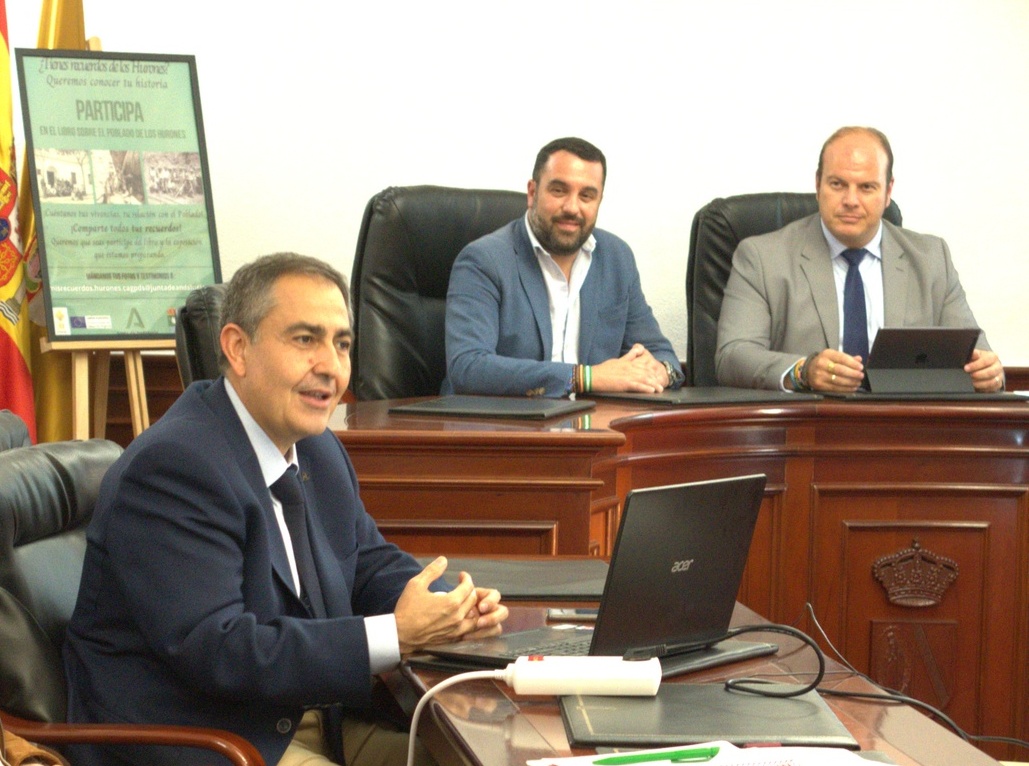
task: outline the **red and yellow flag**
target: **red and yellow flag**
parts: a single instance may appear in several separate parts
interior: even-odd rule
[[[34,385],[34,398],[39,442],[49,442],[70,439],[72,434],[72,379],[70,355],[63,353],[41,353],[40,342],[47,334],[34,213],[31,195],[31,182],[22,184],[18,205],[18,219],[23,249],[31,323],[30,363]],[[60,49],[83,50],[87,48],[82,0],[43,0],[37,47],[44,49]],[[27,156],[23,164],[23,178],[29,178]]]
[[[37,436],[32,374],[30,365],[32,336],[28,314],[30,284],[24,259],[18,245],[15,227],[15,213],[18,195],[13,127],[12,72],[5,0],[0,0],[0,32],[3,38],[3,47],[0,53],[0,408],[12,410],[27,423],[33,443]]]

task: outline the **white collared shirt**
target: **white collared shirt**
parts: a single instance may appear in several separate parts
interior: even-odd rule
[[[287,457],[283,456],[267,434],[249,413],[227,377],[225,383],[227,394],[242,424],[257,457],[264,481],[269,491],[276,520],[284,544],[292,575],[295,593],[300,594],[300,581],[290,534],[285,522],[281,503],[269,489],[291,466],[298,466],[295,445],[291,446]],[[401,660],[395,615],[389,614],[365,616],[363,620],[369,649],[370,673],[375,674],[395,668]]]
[[[549,253],[542,247],[529,224],[527,211],[525,218],[525,225],[547,288],[552,332],[552,346],[551,361],[578,364],[578,356],[581,320],[580,293],[591,263],[596,241],[591,233],[575,259],[568,279]]]

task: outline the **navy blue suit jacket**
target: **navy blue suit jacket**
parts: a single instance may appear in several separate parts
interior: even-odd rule
[[[415,560],[384,540],[360,501],[353,467],[339,440],[330,431],[297,442],[296,449],[309,511],[309,529],[328,619],[311,619],[295,593],[285,550],[254,450],[220,380],[194,383],[156,424],[135,439],[105,477],[90,526],[82,581],[65,648],[70,721],[159,723],[208,726],[234,731],[256,745],[269,765],[278,763],[306,706],[340,704],[359,711],[369,706],[371,686],[367,641],[362,616],[390,613],[407,581],[421,570]],[[199,750],[183,750],[159,759],[149,750],[126,754],[128,762],[193,764],[207,760]],[[112,762],[112,756],[84,748],[73,753],[76,765]]]
[[[575,365],[551,361],[553,342],[548,295],[544,278],[527,233],[525,219],[521,218],[467,245],[457,257],[450,276],[446,308],[446,341],[447,375],[441,390],[442,394],[459,393],[560,397],[566,395]],[[668,361],[676,371],[681,368],[675,352],[659,326],[643,294],[633,253],[625,242],[609,232],[595,229],[596,248],[580,294],[579,363],[593,365],[624,355],[635,343],[642,343],[659,361]]]

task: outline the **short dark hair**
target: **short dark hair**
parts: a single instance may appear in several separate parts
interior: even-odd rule
[[[276,281],[283,276],[295,274],[321,278],[333,283],[340,289],[349,314],[350,308],[349,293],[345,277],[330,265],[316,258],[289,252],[281,252],[260,257],[237,270],[227,285],[222,308],[221,321],[222,328],[231,323],[238,325],[251,339],[255,336],[260,323],[274,307],[272,288]],[[223,372],[227,367],[227,358],[220,352],[219,365]]]
[[[547,144],[538,152],[532,174],[532,180],[538,184],[543,170],[551,155],[559,151],[566,151],[588,162],[599,162],[602,166],[602,183],[606,183],[606,157],[600,149],[583,139],[575,137],[564,137],[552,141]]]
[[[888,185],[893,179],[893,172],[894,156],[888,139],[884,133],[876,128],[856,126],[845,126],[835,131],[823,144],[819,157],[816,173],[816,181],[820,183],[823,167],[824,154],[829,145],[838,139],[850,134],[862,132],[872,136],[877,139],[887,156],[886,179]]]

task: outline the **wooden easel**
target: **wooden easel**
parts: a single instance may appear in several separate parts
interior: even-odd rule
[[[142,360],[142,350],[174,349],[175,339],[92,341],[88,340],[66,341],[54,341],[44,338],[41,342],[41,352],[64,351],[72,353],[72,439],[90,439],[90,400],[89,361],[92,356],[95,360],[92,406],[94,426],[93,437],[104,438],[106,431],[111,351],[122,351],[124,355],[133,435],[137,436],[150,426]]]

